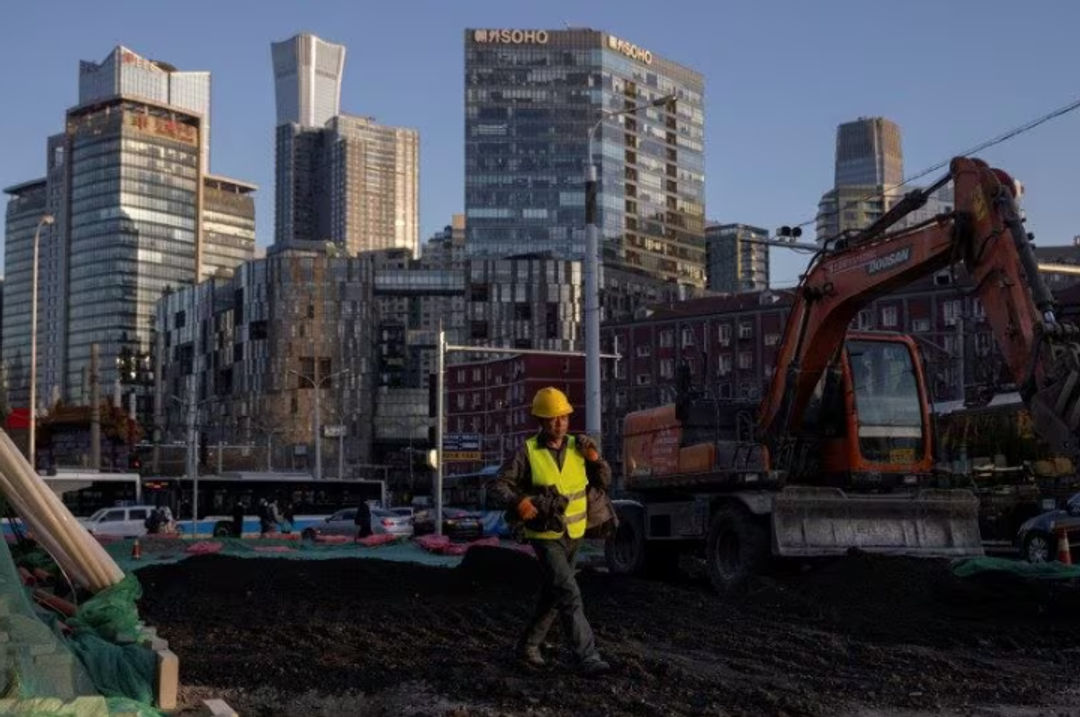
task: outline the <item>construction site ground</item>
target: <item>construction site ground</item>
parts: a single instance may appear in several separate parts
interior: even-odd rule
[[[532,607],[536,576],[534,558],[503,548],[475,548],[454,569],[359,558],[313,561],[203,556],[173,564],[147,566],[136,573],[145,589],[140,611],[181,657],[181,705],[192,715],[202,698],[221,697],[242,715],[648,715],[659,714],[774,715],[1011,715],[1080,714],[1080,691],[1074,687],[1080,662],[1080,592],[1067,583],[1024,582],[1002,574],[956,579],[945,561],[853,555],[820,563],[781,565],[738,597],[717,597],[702,579],[684,573],[656,578],[624,578],[586,567],[579,576],[588,613],[613,673],[593,680],[574,675],[557,633],[548,668],[528,671],[513,660],[512,643]]]

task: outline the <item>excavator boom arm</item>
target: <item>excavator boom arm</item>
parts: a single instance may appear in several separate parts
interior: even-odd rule
[[[879,296],[960,261],[964,261],[1006,363],[1032,413],[1037,430],[1060,451],[1075,458],[1077,453],[1076,433],[1080,423],[1080,353],[1073,328],[1059,324],[1053,315],[1052,297],[1040,278],[1028,236],[1024,232],[1008,175],[976,159],[956,158],[951,163],[949,176],[954,184],[955,210],[920,228],[883,235],[878,224],[857,235],[840,248],[823,250],[816,257],[800,285],[786,327],[772,382],[761,408],[759,425],[763,438],[774,447],[798,429],[819,379],[842,348],[847,328],[858,312]]]

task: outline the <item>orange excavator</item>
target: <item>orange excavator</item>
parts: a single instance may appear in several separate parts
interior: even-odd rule
[[[738,420],[739,413],[716,399],[681,392],[675,404],[629,413],[625,418],[618,532],[606,543],[608,563],[614,573],[636,572],[653,564],[671,565],[673,552],[702,552],[712,584],[722,592],[739,586],[770,557],[836,556],[854,548],[870,552],[938,557],[982,555],[977,519],[978,503],[971,491],[949,487],[949,480],[935,472],[929,402],[918,351],[910,337],[898,334],[847,331],[852,319],[873,300],[916,279],[963,262],[973,281],[1000,350],[1041,437],[1061,454],[1080,459],[1080,331],[1057,320],[1052,295],[1043,282],[1016,203],[1016,183],[1007,174],[976,159],[955,158],[948,174],[928,189],[909,193],[870,227],[826,243],[814,257],[795,294],[768,393],[757,409],[753,435]],[[954,184],[954,210],[914,226],[891,230],[902,217],[926,204],[929,195],[950,181]]]

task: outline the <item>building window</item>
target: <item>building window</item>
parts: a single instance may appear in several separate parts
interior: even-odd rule
[[[638,357],[645,358],[651,356],[651,346],[644,344],[639,344],[636,348],[635,352]]]
[[[765,334],[764,341],[765,346],[771,347],[776,345],[779,341],[780,335],[777,333],[769,333]]]
[[[866,309],[858,313],[857,320],[857,328],[861,330],[868,330],[874,327],[872,310]]]
[[[723,382],[718,385],[719,397],[723,399],[728,399],[732,398],[732,386],[730,382]]]
[[[457,372],[456,379],[458,384],[464,384],[466,375],[464,369],[459,369]]]
[[[961,314],[961,300],[950,300],[943,303],[943,316],[944,324],[948,326],[955,326]]]
[[[651,382],[651,376],[646,373],[636,374],[636,382],[638,386],[649,385]]]
[[[177,311],[174,317],[174,328],[177,329],[184,328],[186,324],[186,311]]]
[[[983,357],[988,356],[991,352],[993,345],[992,335],[988,333],[979,333],[975,335],[975,351],[978,356]]]
[[[896,327],[898,323],[897,308],[894,306],[887,306],[882,309],[882,326],[889,328]]]
[[[923,318],[921,319],[914,319],[911,323],[913,333],[914,332],[928,332],[930,329],[930,323],[929,319]]]
[[[731,338],[731,324],[720,324],[717,328],[717,339],[720,344],[726,346],[730,344]]]
[[[973,317],[979,320],[984,320],[986,316],[985,309],[981,301],[977,296],[972,301],[972,313]]]
[[[472,381],[475,383],[479,383],[482,378],[482,373],[480,368],[474,368],[472,372]]]
[[[659,374],[661,378],[667,378],[669,379],[674,377],[674,360],[670,358],[660,359],[659,368]]]
[[[732,369],[732,357],[729,355],[720,355],[718,362],[718,373],[720,376],[724,376],[730,373]]]
[[[615,363],[615,367],[614,371],[616,379],[626,379],[626,367],[624,362],[618,359]]]
[[[615,408],[622,408],[625,406],[626,400],[625,392],[620,390],[615,392],[614,402]]]
[[[464,410],[466,405],[465,396],[463,393],[458,393],[457,396],[457,402],[456,400],[458,410]]]
[[[739,352],[738,357],[738,367],[741,369],[750,369],[753,364],[753,354],[750,352]]]
[[[664,329],[659,332],[659,347],[672,347],[674,343],[673,340],[673,331],[670,329]]]
[[[739,339],[750,339],[753,335],[753,325],[749,322],[740,322],[738,328],[738,333]]]
[[[684,347],[694,346],[695,344],[693,328],[687,327],[683,327],[681,334],[681,346]]]

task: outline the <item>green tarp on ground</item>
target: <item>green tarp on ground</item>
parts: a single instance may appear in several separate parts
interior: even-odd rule
[[[1034,580],[1068,580],[1080,578],[1080,566],[1068,565],[1059,562],[1041,563],[1030,563],[1022,561],[991,557],[979,557],[957,559],[952,562],[952,571],[957,577],[966,578],[992,572],[1009,574],[1016,577]]]

